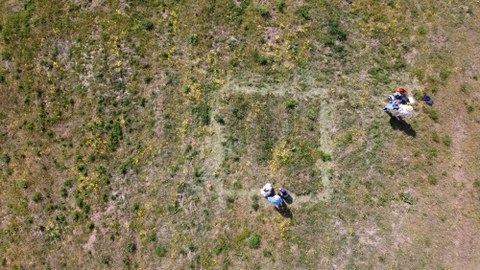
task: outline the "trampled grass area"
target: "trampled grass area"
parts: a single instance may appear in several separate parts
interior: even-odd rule
[[[0,1],[0,268],[13,269],[263,269],[280,266],[297,269],[473,269],[480,263],[475,251],[480,247],[478,233],[480,224],[478,151],[474,151],[479,136],[478,99],[478,4],[468,1],[231,1],[28,1]],[[399,85],[407,87],[417,99],[416,116],[406,122],[395,121],[381,111],[387,96]],[[266,181],[287,188],[295,197],[288,216],[282,215],[258,195]],[[428,92],[436,100],[433,108],[421,102],[422,92]]]

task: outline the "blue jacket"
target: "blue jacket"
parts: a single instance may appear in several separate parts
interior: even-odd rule
[[[269,197],[267,198],[269,202],[270,202],[277,206],[281,204],[282,204],[283,200],[280,196],[276,195],[275,196]]]
[[[395,93],[393,96],[395,97],[395,99],[401,100],[402,104],[404,104],[408,102],[408,98],[404,95],[399,93]]]

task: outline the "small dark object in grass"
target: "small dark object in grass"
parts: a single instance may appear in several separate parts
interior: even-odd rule
[[[433,100],[430,96],[429,97],[427,93],[424,93],[422,99],[423,100],[429,105],[432,106],[433,104]]]

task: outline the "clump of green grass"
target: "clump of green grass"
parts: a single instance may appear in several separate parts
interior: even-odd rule
[[[428,111],[428,116],[433,120],[436,122],[437,122],[439,118],[438,113],[435,109],[432,109]]]
[[[188,41],[190,44],[194,46],[198,44],[199,40],[199,38],[197,34],[192,34],[188,36]]]
[[[90,231],[94,229],[95,225],[93,222],[89,222],[88,224],[87,222],[86,228]]]
[[[267,65],[268,63],[268,59],[262,54],[257,50],[255,50],[252,55],[253,57],[254,62],[255,62],[261,65]]]
[[[90,211],[90,207],[89,205],[85,203],[84,205],[83,203],[82,210],[85,214],[88,214]]]
[[[64,186],[68,188],[74,187],[73,186],[73,180],[71,179],[67,179],[66,181],[65,179]]]
[[[201,169],[195,166],[193,172],[193,176],[197,178],[199,178],[202,174],[201,170],[199,170]]]
[[[193,148],[192,144],[187,144],[185,147],[184,153],[186,154],[190,152]]]
[[[433,175],[429,175],[428,178],[428,183],[432,185],[436,185],[438,182],[438,181],[437,177]]]
[[[152,82],[152,77],[148,76],[146,76],[144,77],[144,81],[146,84],[150,84],[151,80]]]
[[[401,194],[400,192],[400,197],[401,201],[402,201],[408,204],[413,205],[415,201],[413,197],[410,194],[402,192]]]
[[[444,135],[443,142],[446,146],[450,146],[452,142],[452,138],[448,135],[446,135],[445,137]]]
[[[264,6],[259,6],[257,9],[258,13],[263,17],[268,17],[269,13],[269,11],[268,7]]]
[[[303,18],[307,20],[309,20],[311,19],[310,12],[310,7],[305,5],[303,5],[297,9],[295,13]]]
[[[77,221],[79,220],[81,216],[79,212],[78,211],[74,211],[76,212],[73,212],[71,216],[72,216],[72,220],[76,222]]]
[[[43,198],[41,194],[42,193],[36,192],[34,192],[32,196],[32,200],[36,203],[40,202]]]
[[[209,105],[206,103],[202,102],[202,103],[192,108],[192,112],[202,125],[209,125],[210,123],[210,113],[211,109]]]
[[[331,155],[323,151],[320,151],[320,159],[321,157],[322,161],[326,162],[327,161],[331,161],[332,159]]]
[[[464,93],[467,93],[468,92],[470,87],[469,86],[468,84],[464,83],[463,82],[460,86],[460,91]]]
[[[238,190],[243,189],[243,186],[241,182],[239,181],[235,181],[233,184],[234,189]]]
[[[307,118],[312,121],[315,121],[316,119],[316,113],[312,111],[309,111],[307,114]]]
[[[291,109],[295,108],[296,104],[296,101],[292,99],[288,99],[285,104],[285,106],[287,109]]]
[[[478,188],[476,189],[480,190],[480,179],[476,179],[473,184],[475,188]]]
[[[140,208],[140,204],[138,202],[134,202],[136,203],[133,203],[132,207],[132,211],[138,211]]]
[[[108,256],[102,256],[101,259],[101,263],[104,265],[110,265],[111,263],[111,258]]]
[[[417,69],[414,69],[413,73],[417,78],[418,80],[422,81],[424,79],[425,75],[424,69],[420,68],[415,68]],[[420,99],[421,98],[420,93],[421,92],[418,92],[414,93],[418,95],[418,97],[416,97],[416,99]]]
[[[141,24],[144,29],[148,31],[152,30],[154,27],[154,25],[152,21],[148,20],[143,20]]]
[[[259,204],[259,195],[256,194],[251,197],[252,201],[251,205],[252,209],[254,209],[256,211],[258,210],[260,205]]]
[[[177,213],[179,207],[177,203],[176,202],[168,204],[167,209],[170,214],[174,214]]]
[[[214,120],[218,123],[222,125],[226,123],[225,122],[224,119],[221,115],[217,114],[214,116]]]
[[[191,252],[195,252],[197,249],[197,247],[192,243],[190,244],[189,244],[188,248]]]
[[[76,199],[75,203],[77,207],[82,208],[84,204],[83,198],[79,197],[76,197]]]
[[[272,252],[266,249],[264,250],[263,251],[263,256],[269,258],[273,257],[273,256]]]
[[[126,249],[129,253],[133,253],[136,252],[137,248],[136,244],[132,242],[129,242],[128,244],[127,242]]]
[[[166,248],[162,245],[158,245],[155,249],[155,254],[160,257],[164,257],[165,256],[167,252]]]
[[[183,256],[185,256],[189,253],[184,249],[179,249],[178,253]],[[190,263],[190,267],[193,269],[195,268],[193,264],[192,266]]]
[[[334,18],[336,19],[329,19],[328,22],[328,34],[336,39],[340,41],[345,41],[347,38],[347,34],[346,30],[345,30],[340,27],[340,23],[338,19]]]
[[[236,118],[240,120],[244,118],[245,116],[244,112],[237,108],[233,108],[232,111],[232,113],[235,117]]]
[[[25,222],[28,224],[33,224],[33,218],[31,217],[26,217]]]
[[[1,54],[2,58],[2,60],[7,61],[11,60],[11,54],[9,52],[5,51],[4,50]]]
[[[277,4],[276,6],[279,12],[282,13],[283,13],[286,5],[285,0],[280,0]]]
[[[218,245],[214,247],[214,250],[213,250],[216,255],[218,255],[222,252],[224,248],[223,245]]]
[[[441,142],[440,141],[440,137],[435,131],[432,135],[432,140],[437,143]]]
[[[157,239],[156,233],[154,231],[152,234],[151,232],[148,236],[148,241],[153,242],[155,242]]]
[[[260,236],[256,233],[252,235],[248,242],[248,246],[252,249],[256,249],[260,247],[261,241]]]
[[[97,71],[94,73],[94,77],[98,79],[105,77],[104,76],[103,72],[99,71]]]
[[[104,166],[101,164],[97,166],[96,171],[100,174],[106,174],[106,170]]]
[[[225,198],[225,199],[227,203],[227,204],[232,205],[235,201],[235,196],[232,194],[227,194]]]
[[[10,164],[11,159],[9,155],[6,153],[2,153],[1,158],[2,161],[8,164],[9,162]]]
[[[79,165],[78,164],[77,169],[83,176],[87,176],[88,174],[87,168],[83,165]]]
[[[444,84],[448,78],[450,76],[451,72],[450,70],[443,68],[445,69],[441,69],[439,73],[439,77],[442,83]]]
[[[23,189],[27,189],[28,187],[28,182],[25,180],[21,180],[17,182],[17,187]]]
[[[240,62],[237,58],[232,58],[229,62],[229,63],[232,67],[236,67],[239,66]]]
[[[426,35],[427,31],[426,27],[424,26],[420,26],[418,29],[418,33],[423,36],[424,35]]]
[[[251,231],[247,229],[246,229],[241,232],[241,233],[236,236],[235,241],[235,242],[240,243],[247,239],[251,234]]]
[[[472,113],[474,110],[474,105],[473,107],[470,103],[468,106],[467,104],[467,111],[468,113]]]
[[[115,120],[112,125],[111,130],[109,133],[109,140],[107,144],[110,150],[114,151],[119,145],[121,138],[122,140],[123,135],[119,120]]]
[[[375,80],[377,82],[385,84],[389,84],[391,81],[388,69],[381,67],[372,67],[372,68],[368,70],[369,75],[371,75]]]

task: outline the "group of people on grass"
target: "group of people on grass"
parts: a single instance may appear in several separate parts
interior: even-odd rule
[[[396,92],[393,94],[388,96],[389,101],[383,109],[390,115],[397,118],[398,120],[402,120],[409,117],[413,116],[413,108],[412,106],[415,102],[414,98],[408,94],[407,90],[402,87],[398,87]],[[433,100],[428,94],[424,93],[422,99],[424,101],[431,106],[433,105]]]
[[[286,203],[291,203],[292,199],[290,195],[284,187],[280,188],[278,193],[276,195],[274,189],[271,183],[267,183],[262,189],[261,192],[262,196],[268,200],[271,203],[279,210],[283,209],[287,207]]]
[[[388,96],[389,101],[386,105],[383,110],[393,117],[395,117],[400,120],[411,117],[413,114],[413,109],[412,105],[416,102],[408,93],[406,89],[402,87],[398,87],[396,92],[393,94]],[[276,195],[273,187],[271,183],[267,183],[262,189],[261,192],[262,196],[275,206],[277,210],[282,210],[287,208],[286,203],[290,204],[292,202],[292,198],[284,187],[280,188],[278,193]],[[433,106],[433,100],[425,93],[422,98],[428,105]]]
[[[383,110],[400,120],[411,117],[413,114],[413,107],[411,106],[414,102],[413,97],[409,96],[407,90],[402,87],[398,87],[396,93],[388,96],[389,103],[387,103]]]

